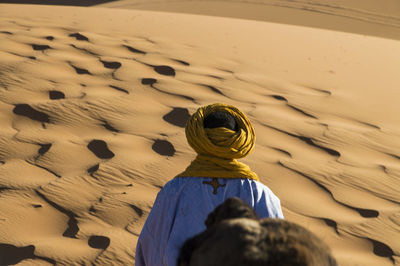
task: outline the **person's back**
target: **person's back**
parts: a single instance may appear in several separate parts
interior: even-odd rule
[[[228,198],[238,197],[254,208],[257,214],[261,217],[283,218],[279,200],[268,187],[259,182],[258,176],[246,165],[235,160],[245,156],[253,150],[255,138],[254,131],[247,117],[235,107],[222,104],[216,104],[199,108],[186,125],[186,134],[189,144],[198,154],[195,160],[189,165],[185,171],[167,183],[159,193],[138,240],[135,259],[137,266],[146,265],[164,265],[175,266],[181,246],[189,238],[205,229],[204,221],[208,214]]]

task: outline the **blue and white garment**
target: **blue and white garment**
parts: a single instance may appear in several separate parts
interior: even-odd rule
[[[202,183],[212,181],[212,178],[188,177],[180,177],[172,180],[167,183],[158,194],[156,200],[139,237],[136,249],[135,266],[176,266],[180,248],[187,239],[207,229],[204,222],[210,212],[227,199],[233,197],[237,197],[253,207],[260,218],[270,217],[271,218],[283,218],[280,201],[267,186],[258,181],[249,179],[237,179],[217,178],[218,182],[223,186],[218,187],[215,195],[213,186]]]

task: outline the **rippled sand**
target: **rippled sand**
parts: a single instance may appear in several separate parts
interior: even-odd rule
[[[0,4],[0,264],[39,265],[66,265],[97,264],[133,265],[137,238],[157,193],[166,182],[185,168],[194,156],[185,139],[184,126],[187,119],[199,106],[215,102],[226,102],[237,106],[247,113],[255,128],[257,137],[256,150],[244,160],[281,199],[285,217],[308,228],[328,243],[341,265],[400,265],[400,119],[398,106],[400,79],[400,43],[396,38],[400,19],[387,10],[377,9],[382,19],[360,22],[359,17],[349,21],[383,26],[390,34],[385,38],[356,33],[333,31],[328,27],[317,28],[267,22],[256,17],[251,20],[170,13],[129,9],[124,0],[105,4],[127,9],[17,5]]]

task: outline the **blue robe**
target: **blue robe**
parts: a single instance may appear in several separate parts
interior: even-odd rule
[[[153,207],[146,221],[138,240],[136,249],[135,266],[176,266],[180,248],[187,239],[207,229],[204,222],[210,212],[227,199],[233,197],[237,197],[253,207],[260,218],[270,217],[271,218],[283,218],[280,201],[269,188],[258,181],[247,179],[235,179],[217,178],[219,184],[225,185],[214,190],[213,186],[207,184],[203,184],[203,181],[210,182],[213,178],[185,177],[180,177],[172,180],[167,183],[158,194]]]

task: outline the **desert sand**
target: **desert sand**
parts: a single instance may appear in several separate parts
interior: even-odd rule
[[[132,1],[111,2],[87,7],[0,4],[0,264],[37,265],[133,265],[137,238],[160,188],[188,165],[195,155],[186,142],[184,128],[186,120],[200,106],[215,102],[232,104],[243,110],[254,124],[257,138],[255,151],[242,161],[250,166],[281,200],[285,217],[306,227],[326,242],[341,265],[400,265],[400,91],[400,11],[398,1],[305,1]],[[253,12],[255,4],[267,13]]]

